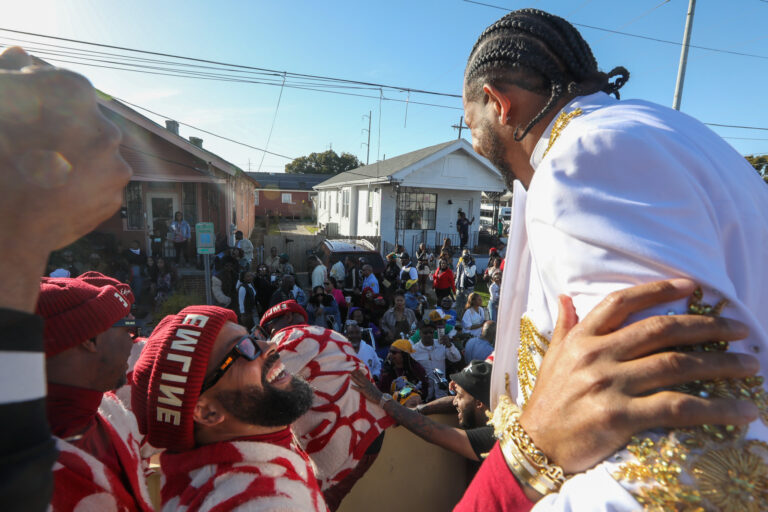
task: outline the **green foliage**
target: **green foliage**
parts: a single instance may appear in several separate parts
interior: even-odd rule
[[[205,304],[205,298],[194,295],[177,292],[167,297],[167,298],[160,306],[156,315],[155,315],[158,321],[168,315],[175,314],[181,310],[188,306]]]
[[[348,153],[341,153],[341,156],[331,149],[322,153],[311,153],[310,155],[297,158],[285,166],[285,173],[313,173],[333,175],[354,169],[362,165],[355,155]]]

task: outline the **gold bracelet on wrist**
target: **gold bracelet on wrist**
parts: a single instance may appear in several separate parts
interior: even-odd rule
[[[544,495],[557,491],[565,481],[563,469],[559,466],[551,463],[545,454],[539,450],[519,423],[520,410],[508,396],[501,396],[490,423],[494,425],[495,435],[499,441],[502,452],[509,468],[522,484],[527,484],[538,492]]]

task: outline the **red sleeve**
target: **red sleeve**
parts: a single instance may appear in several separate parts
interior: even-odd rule
[[[526,496],[521,486],[507,466],[497,442],[483,463],[460,501],[454,509],[454,512],[494,511],[501,512],[529,512],[534,505]]]

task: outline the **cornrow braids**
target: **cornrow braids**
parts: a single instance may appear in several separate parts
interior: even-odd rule
[[[483,83],[511,82],[522,88],[548,97],[546,104],[521,132],[519,126],[515,129],[514,138],[519,141],[526,136],[533,126],[546,116],[566,94],[577,96],[586,95],[601,91],[620,97],[619,90],[629,79],[629,72],[623,67],[619,66],[606,73],[599,71],[597,63],[590,47],[576,29],[564,19],[536,9],[522,9],[509,13],[487,28],[479,37],[470,54],[465,72],[465,88],[468,100],[476,100],[482,92]]]

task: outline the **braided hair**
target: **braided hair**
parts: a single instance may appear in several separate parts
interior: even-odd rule
[[[578,96],[591,94],[600,91],[619,97],[619,89],[629,80],[629,73],[623,66],[616,67],[608,73],[599,71],[596,60],[588,44],[571,24],[563,19],[540,10],[527,8],[511,12],[490,26],[480,35],[469,56],[464,78],[466,99],[470,101],[477,101],[481,96],[484,84],[512,83],[526,90],[549,97],[547,103],[519,134],[519,126],[513,135],[518,142],[567,94]]]

